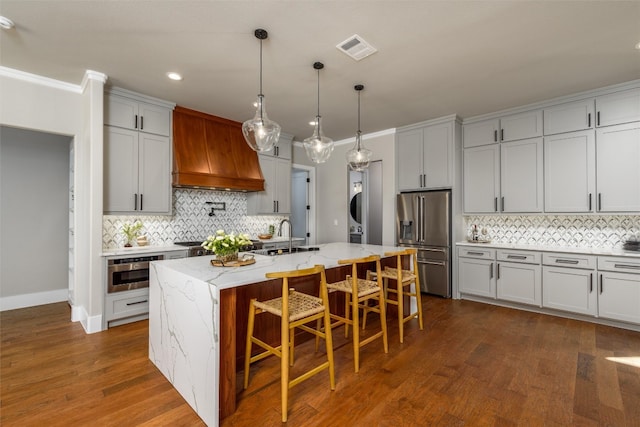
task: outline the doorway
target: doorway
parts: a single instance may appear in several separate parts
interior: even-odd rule
[[[315,175],[315,168],[303,165],[299,165],[293,164],[292,169],[291,202],[291,211],[290,220],[292,224],[292,236],[306,239],[303,244],[310,245],[315,244],[316,240],[315,229],[315,193],[314,189]]]
[[[382,245],[382,160],[372,161],[366,171],[358,172],[348,169],[348,182],[349,188],[347,193],[349,198],[348,203],[349,235],[347,240],[351,243],[364,243]]]

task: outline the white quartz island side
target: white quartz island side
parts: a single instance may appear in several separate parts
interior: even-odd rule
[[[220,378],[220,292],[224,290],[265,281],[265,274],[269,272],[303,269],[318,264],[324,265],[327,269],[338,266],[337,260],[356,258],[372,255],[380,255],[400,248],[392,246],[340,243],[316,245],[320,250],[275,256],[255,255],[256,264],[240,267],[213,267],[210,262],[213,257],[207,256],[152,262],[150,270],[149,303],[149,358],[165,376],[208,426],[217,426],[220,418],[219,396]]]

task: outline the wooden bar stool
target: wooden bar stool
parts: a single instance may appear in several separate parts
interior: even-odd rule
[[[289,389],[325,369],[329,369],[330,386],[331,390],[335,390],[333,347],[331,332],[325,270],[323,265],[317,265],[312,268],[292,271],[267,273],[265,277],[273,279],[282,279],[282,296],[274,299],[264,301],[250,300],[246,345],[244,375],[244,390],[248,387],[250,364],[273,354],[281,358],[281,385],[282,407],[282,421],[286,423],[288,412],[288,393]],[[327,361],[305,372],[294,379],[289,380],[289,365],[293,363],[292,353],[295,328],[299,328],[326,340]],[[253,336],[255,315],[266,312],[281,317],[281,345],[275,348]],[[320,298],[289,289],[289,278],[311,277],[320,275]],[[314,320],[319,321],[324,318],[324,331],[309,327],[304,324]],[[267,350],[251,357],[252,343]]]
[[[381,275],[383,280],[385,300],[386,304],[392,304],[398,306],[398,317],[400,342],[403,343],[404,333],[404,323],[414,318],[418,318],[420,330],[423,330],[423,317],[417,259],[417,249],[413,248],[408,248],[404,250],[384,253],[388,257],[396,257],[396,268],[386,267],[382,270]],[[416,298],[417,311],[404,316],[404,296]],[[402,257],[409,256],[409,265],[412,266],[412,270],[406,270],[402,268]],[[390,279],[396,281],[396,288],[389,287],[388,280]],[[388,293],[396,294],[396,299],[388,299]],[[366,323],[366,314],[368,310],[365,306],[364,320]],[[414,291],[410,291],[412,283],[414,286]]]
[[[348,336],[349,325],[353,326],[353,347],[355,372],[359,372],[359,362],[360,348],[378,338],[382,336],[384,352],[388,354],[388,346],[386,322],[386,314],[383,291],[379,273],[376,281],[358,277],[358,265],[375,262],[376,272],[380,273],[380,257],[375,255],[362,258],[339,260],[340,265],[352,264],[352,273],[339,282],[326,284],[329,290],[343,292],[345,296],[345,316],[330,313],[331,320],[337,320],[331,324],[331,328],[345,324],[345,336]],[[379,313],[381,322],[381,330],[375,334],[361,341],[359,327],[359,308],[364,308],[370,300],[377,301],[377,305],[371,307],[367,306],[367,310]]]

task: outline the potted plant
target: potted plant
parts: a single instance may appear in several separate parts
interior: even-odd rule
[[[125,247],[131,247],[133,242],[138,235],[140,230],[144,225],[138,220],[132,224],[128,222],[123,223],[122,232],[126,239]]]
[[[238,252],[241,247],[253,244],[252,243],[248,235],[243,233],[239,234],[232,233],[226,234],[224,230],[221,229],[216,231],[215,235],[211,235],[200,245],[207,250],[213,251],[217,258],[224,263],[238,259]]]

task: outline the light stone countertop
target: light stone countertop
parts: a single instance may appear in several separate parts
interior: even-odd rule
[[[102,257],[116,256],[129,255],[134,255],[156,253],[185,250],[189,249],[185,246],[175,245],[152,245],[148,246],[139,246],[127,247],[113,248],[103,249]]]
[[[504,249],[523,250],[543,252],[568,253],[573,253],[586,255],[603,256],[616,256],[623,257],[640,258],[640,252],[624,250],[620,248],[613,249],[597,248],[565,247],[559,247],[539,245],[514,244],[506,243],[474,243],[466,241],[456,242],[456,246],[462,246],[497,249]]]
[[[253,254],[245,254],[255,256],[256,262],[250,265],[238,267],[213,267],[210,262],[215,256],[204,256],[162,261],[155,261],[151,263],[160,263],[165,267],[195,279],[203,281],[215,286],[219,289],[225,289],[265,281],[265,273],[271,272],[296,270],[311,267],[317,264],[323,264],[327,269],[338,266],[338,260],[345,259],[359,258],[376,254],[383,256],[385,252],[389,252],[404,249],[393,246],[385,246],[343,243],[313,245],[320,250],[272,256]]]

